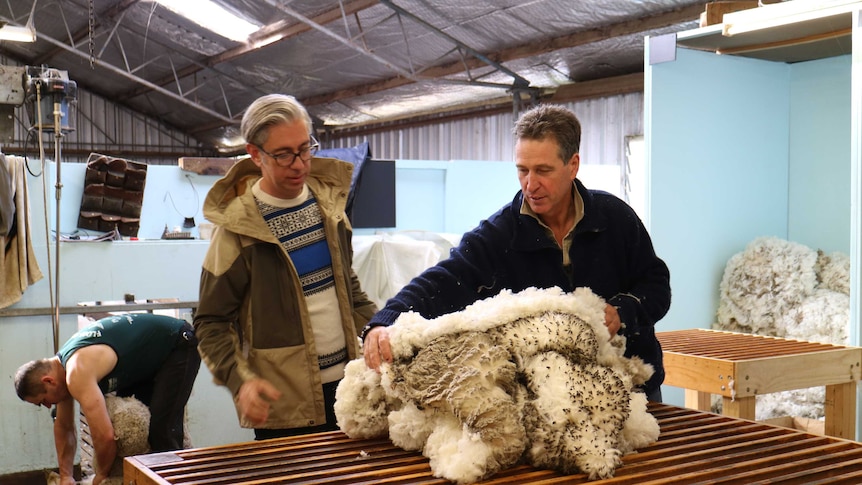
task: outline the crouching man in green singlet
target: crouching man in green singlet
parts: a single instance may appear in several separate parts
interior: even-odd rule
[[[74,484],[73,469],[77,445],[74,416],[74,401],[78,402],[89,426],[93,444],[96,469],[93,485],[99,485],[108,475],[116,455],[115,433],[106,407],[104,394],[115,393],[121,397],[133,396],[149,407],[151,415],[148,438],[152,452],[182,449],[184,411],[200,366],[200,358],[193,329],[186,321],[166,316],[144,313],[133,313],[103,318],[79,330],[61,347],[55,356],[26,363],[18,369],[14,381],[17,394],[20,399],[38,406],[57,406],[54,434],[62,485]]]

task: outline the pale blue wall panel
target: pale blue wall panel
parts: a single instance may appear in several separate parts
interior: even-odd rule
[[[789,68],[785,64],[756,62],[745,59],[677,48],[677,60],[647,67],[646,133],[648,158],[650,166],[650,208],[651,232],[657,251],[670,268],[673,299],[670,311],[658,329],[709,328],[714,321],[718,298],[718,287],[727,260],[757,236],[787,237],[787,184]]]
[[[445,190],[446,170],[442,167],[412,165],[408,162],[396,161],[396,230],[417,230],[439,232],[444,232],[446,224],[445,213]]]
[[[848,255],[850,248],[850,149],[850,55],[792,64],[790,119],[789,184],[789,239],[829,253],[838,251]]]
[[[165,191],[171,191],[178,206],[197,203],[185,173],[176,167],[149,166],[142,215],[142,235],[155,240],[104,242],[61,242],[59,275],[60,287],[59,306],[75,306],[78,302],[100,300],[123,300],[125,293],[134,294],[137,299],[176,298],[182,301],[197,301],[201,264],[208,246],[208,241],[158,241],[163,225],[183,221],[163,198]],[[53,324],[49,311],[44,316],[0,317],[0,366],[4,371],[0,379],[0,408],[0,443],[15,443],[20,453],[0,453],[0,475],[57,467],[49,411],[20,401],[13,391],[12,379],[16,368],[28,360],[50,356],[53,352]],[[252,440],[252,433],[239,427],[229,393],[222,387],[216,386],[206,366],[202,366],[189,403],[189,427],[193,445],[206,446]],[[46,218],[43,200],[54,206],[55,164],[49,163],[46,167],[48,194],[42,192],[42,180],[28,175],[33,250],[44,278],[28,288],[13,309],[49,308],[55,291],[51,279],[59,277],[55,266],[55,243],[46,241],[46,228],[52,232],[56,221],[52,209]],[[84,164],[63,163],[61,175],[64,187],[61,199],[61,232],[66,233],[74,229],[83,189]],[[78,327],[75,315],[61,315],[59,341],[64,343]],[[192,175],[192,179],[200,192],[199,203],[216,177]],[[199,213],[197,223],[204,221]]]
[[[485,162],[461,160],[454,162],[448,172],[446,188],[447,193],[445,210],[446,218],[446,232],[461,234],[471,230],[505,205],[510,203],[520,186],[513,162]]]

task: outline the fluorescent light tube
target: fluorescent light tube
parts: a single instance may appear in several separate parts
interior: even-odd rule
[[[234,14],[211,0],[154,0],[159,4],[170,10],[223,37],[239,42],[247,42],[249,35],[259,30],[261,26],[250,22],[245,19]]]
[[[7,24],[0,27],[0,40],[4,40],[20,42],[35,42],[36,38],[35,31],[30,27],[25,27]]]

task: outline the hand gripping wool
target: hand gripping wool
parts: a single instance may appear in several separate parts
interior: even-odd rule
[[[116,456],[111,468],[109,485],[113,483],[122,484],[123,466],[123,457],[149,453],[150,449],[148,441],[148,429],[150,421],[150,412],[146,405],[133,397],[118,397],[114,395],[106,395],[105,400],[106,408],[114,429],[116,444]],[[81,451],[81,466],[84,477],[92,480],[92,475],[95,471],[94,458],[95,454],[91,444],[83,438],[85,433],[82,428]],[[85,434],[89,435],[88,429]]]
[[[592,479],[612,477],[623,455],[656,441],[660,432],[656,421],[646,410],[646,395],[632,390],[647,380],[654,370],[639,358],[624,358],[624,340],[620,335],[612,339],[604,325],[605,302],[585,287],[568,294],[558,288],[540,289],[531,288],[515,294],[507,290],[492,298],[476,302],[462,311],[427,320],[413,312],[403,314],[389,329],[394,362],[382,365],[380,374],[366,367],[363,358],[351,361],[337,390],[335,408],[339,426],[349,437],[360,438],[387,436],[400,448],[421,451],[428,459],[435,475],[463,484],[473,483],[524,460],[534,466],[568,473],[585,473]]]

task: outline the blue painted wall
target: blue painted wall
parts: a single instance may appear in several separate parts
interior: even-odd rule
[[[513,162],[459,160],[439,161],[396,160],[396,228],[356,229],[355,233],[365,235],[377,232],[406,231],[420,230],[460,235],[472,229],[508,202],[520,188]]]
[[[789,162],[788,239],[829,252],[837,251],[850,254],[850,186],[851,182],[850,129],[851,125],[850,102],[850,56],[843,56],[791,65],[789,144]]]
[[[356,234],[368,235],[376,232],[409,231],[417,230],[447,233],[459,236],[470,230],[511,201],[520,188],[513,161],[479,161],[469,160],[435,161],[396,160],[396,228],[355,229]],[[613,192],[614,181],[618,187],[620,182],[608,179],[619,175],[611,166],[589,165],[582,161],[578,176],[589,188],[599,188]]]
[[[661,323],[662,330],[711,326],[717,306],[718,287],[727,259],[756,237],[768,235],[787,237],[789,68],[786,64],[756,62],[746,59],[678,49],[676,61],[649,66],[648,75],[652,89],[647,90],[646,135],[651,184],[649,189],[651,230],[656,249],[670,266],[673,297],[671,310]]]
[[[758,236],[777,236],[829,251],[849,252],[849,177],[850,171],[849,56],[795,64],[776,63],[678,48],[676,61],[647,65],[645,84],[645,131],[649,172],[649,215],[655,248],[670,266],[673,297],[672,307],[658,329],[710,328],[718,306],[718,288],[727,260]],[[665,400],[680,405],[684,402],[682,390],[664,387]]]

